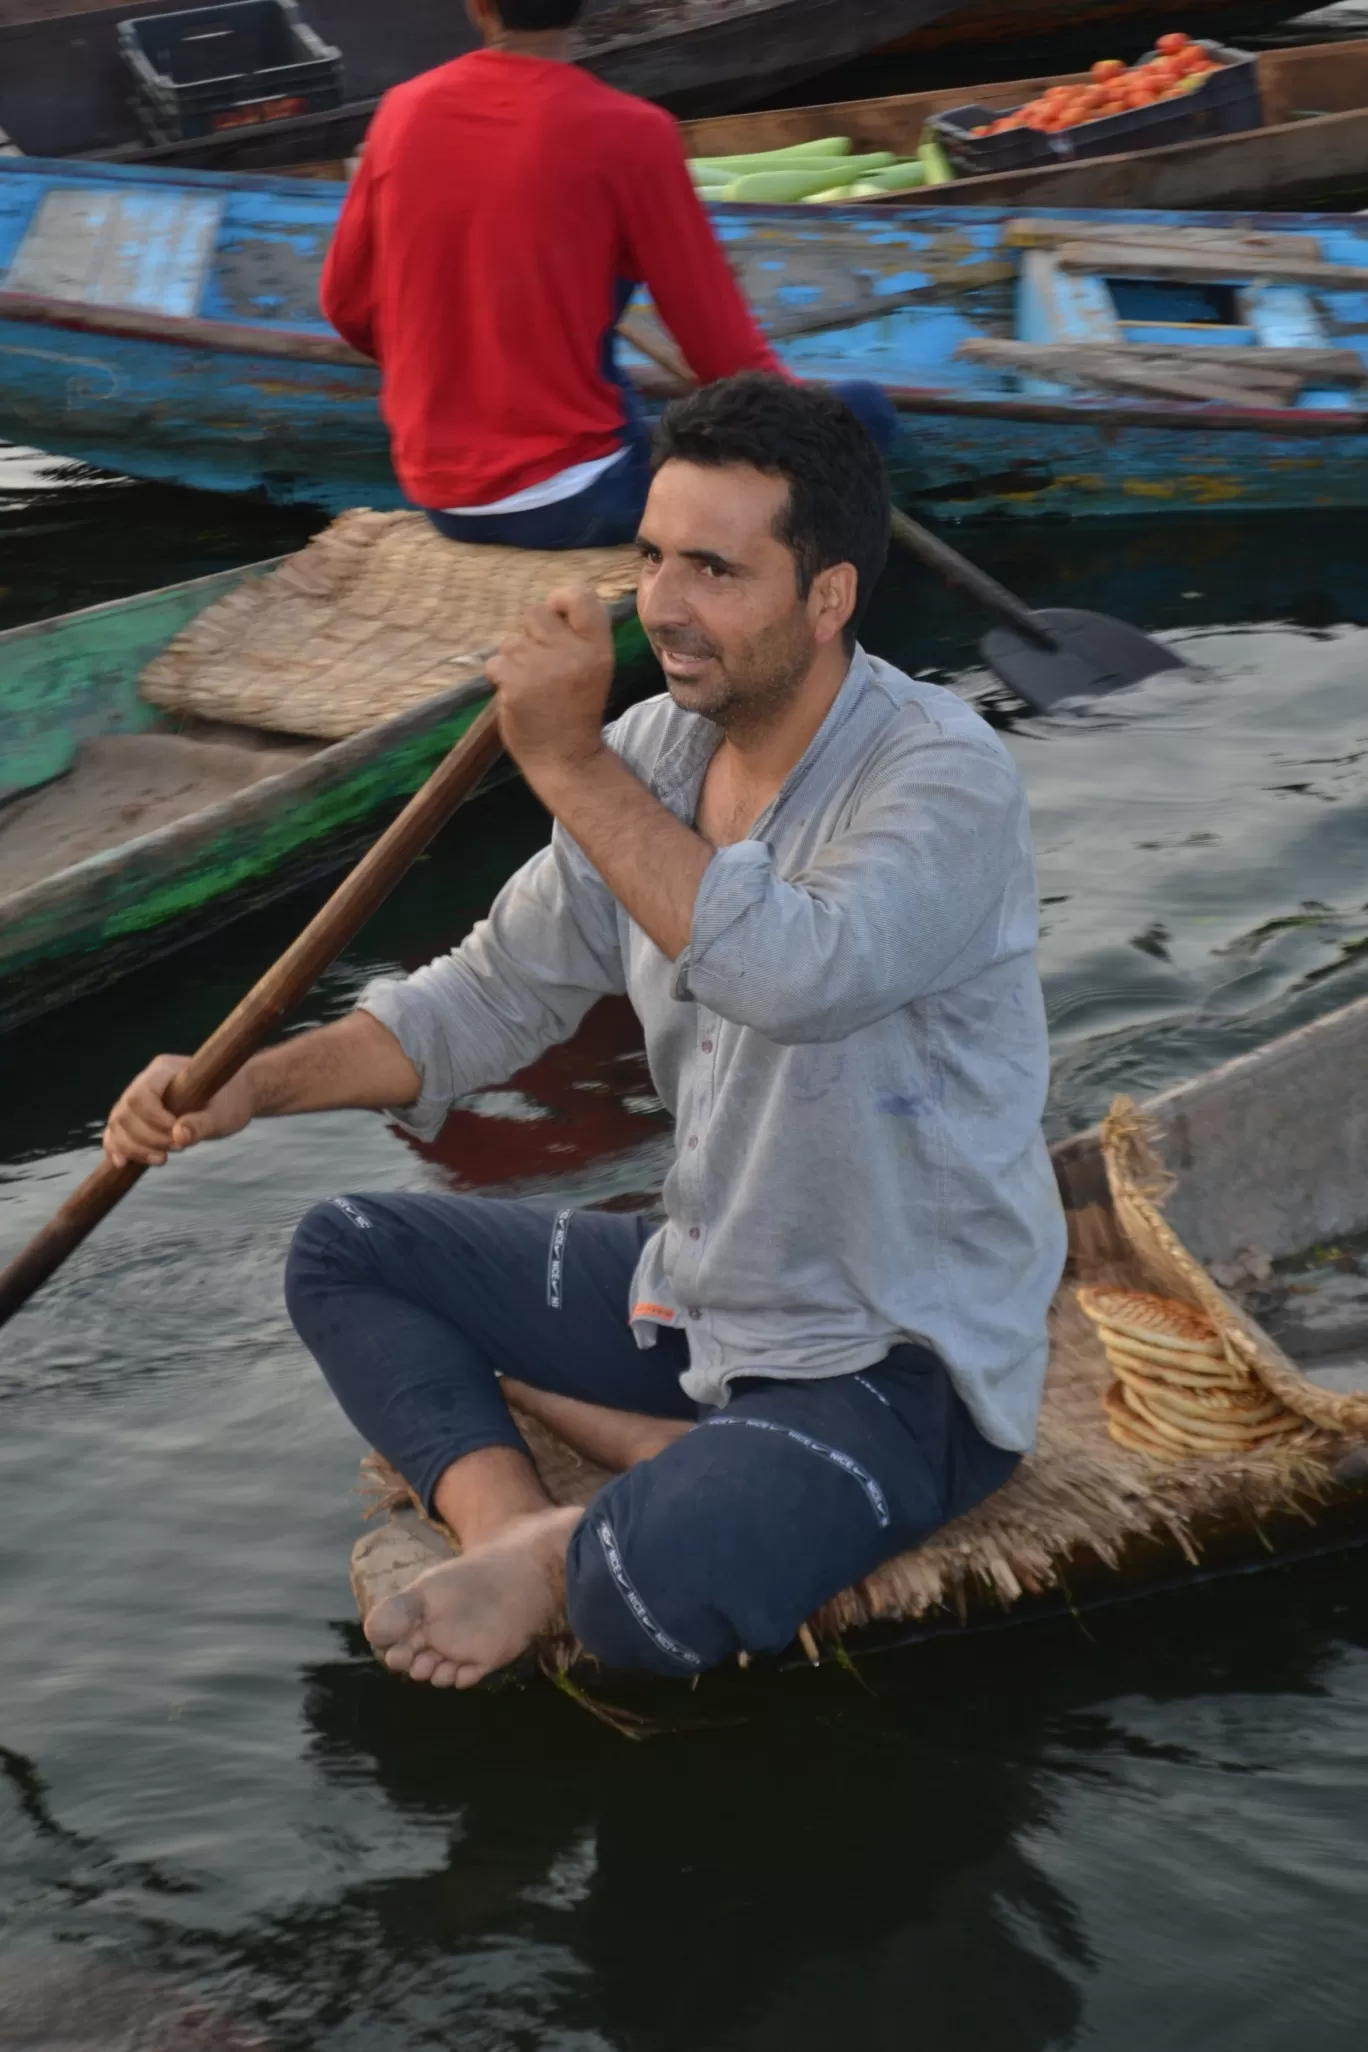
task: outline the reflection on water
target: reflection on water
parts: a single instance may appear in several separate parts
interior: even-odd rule
[[[111,1961],[143,1977],[124,1997],[132,2016],[165,1976],[289,2051],[814,2052],[833,2043],[941,2051],[1348,2052],[1362,2042],[1368,1774],[1368,1594],[1356,1555],[1056,1623],[882,1657],[863,1670],[718,1676],[693,1695],[632,1698],[693,1728],[632,1746],[541,1684],[454,1702],[392,1683],[363,1652],[346,1583],[357,1445],[288,1330],[278,1284],[292,1221],[337,1186],[549,1189],[569,1202],[646,1200],[670,1147],[629,1013],[600,1007],[575,1043],[462,1112],[432,1149],[357,1114],[262,1128],[149,1179],[11,1331],[0,1349],[0,1631],[6,1651],[0,1750],[0,2020],[35,1956]],[[1034,599],[1120,610],[1213,660],[1075,723],[1016,716],[975,662],[972,618],[910,570],[889,578],[869,634],[873,646],[955,680],[1003,725],[1030,787],[1040,845],[1046,981],[1057,1049],[1056,1128],[1090,1118],[1117,1086],[1145,1088],[1194,1070],[1364,987],[1363,582],[1351,523],[1218,523],[1113,535],[1061,529],[973,538],[984,565]],[[274,910],[5,1042],[0,1142],[0,1247],[17,1245],[90,1167],[101,1113],[127,1073],[158,1046],[191,1047],[276,954],[317,899]],[[61,483],[7,497],[0,469],[1,605],[16,619],[288,545],[280,517],[139,487]],[[527,796],[508,792],[463,814],[314,996],[308,1017],[335,1015],[376,967],[413,964],[460,936],[546,824]]]
[[[323,522],[322,516],[300,509],[289,510],[243,500],[144,485],[90,471],[80,464],[0,445],[0,629],[243,563],[261,560],[302,545]]]

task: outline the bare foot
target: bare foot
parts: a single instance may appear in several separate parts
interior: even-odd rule
[[[378,1604],[364,1623],[366,1636],[391,1670],[438,1687],[467,1688],[518,1657],[557,1617],[564,1603],[565,1559],[570,1536],[582,1513],[577,1506],[534,1512],[511,1519],[498,1535],[459,1558],[426,1571],[406,1589]]]
[[[500,1382],[505,1397],[531,1417],[548,1427],[573,1451],[616,1473],[652,1458],[693,1427],[691,1422],[617,1410],[580,1399],[549,1393],[506,1376]]]

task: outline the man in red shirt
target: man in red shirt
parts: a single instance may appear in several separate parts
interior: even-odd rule
[[[395,468],[406,494],[451,538],[548,549],[632,540],[649,486],[648,437],[639,404],[614,356],[615,327],[635,286],[643,282],[700,382],[779,366],[748,311],[692,186],[675,124],[664,111],[606,86],[568,61],[569,35],[579,0],[466,0],[486,47],[393,89],[375,117],[327,259],[322,282],[322,311],[344,338],[379,363]]]

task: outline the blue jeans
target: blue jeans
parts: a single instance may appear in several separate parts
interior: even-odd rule
[[[501,1372],[558,1395],[696,1424],[657,1456],[608,1481],[589,1505],[569,1544],[567,1610],[582,1644],[607,1666],[687,1677],[743,1651],[779,1652],[821,1604],[986,1496],[1012,1474],[1018,1459],[982,1438],[934,1353],[903,1343],[865,1371],[817,1380],[748,1379],[732,1386],[726,1409],[699,1408],[679,1387],[689,1356],[685,1334],[663,1328],[654,1347],[639,1350],[627,1321],[629,1283],[654,1219],[528,1202],[456,1196],[362,1195],[323,1202],[300,1223],[289,1258],[285,1288],[290,1314],[350,1420],[428,1504],[450,1464],[483,1446],[525,1448],[498,1386]]]
[[[481,544],[494,543],[529,549],[552,550],[615,545],[635,540],[651,481],[650,431],[634,411],[626,427],[623,457],[572,498],[523,512],[485,515],[456,515],[427,509],[427,517],[445,538]],[[886,456],[896,427],[896,412],[881,387],[865,381],[848,381],[831,386],[861,421]]]

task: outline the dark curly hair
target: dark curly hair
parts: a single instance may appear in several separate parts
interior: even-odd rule
[[[858,575],[856,608],[843,633],[848,651],[854,647],[859,623],[885,564],[890,544],[890,493],[882,457],[869,432],[842,399],[822,387],[800,386],[773,374],[755,372],[711,383],[669,405],[654,438],[654,469],[672,460],[705,467],[742,466],[788,480],[789,498],[775,525],[776,536],[794,555],[798,595],[805,598],[817,573],[837,563],[852,562]]]

